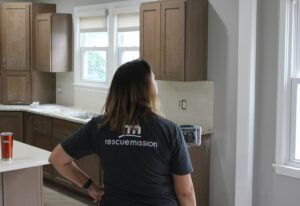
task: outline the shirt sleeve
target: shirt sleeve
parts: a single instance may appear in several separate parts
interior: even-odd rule
[[[93,124],[94,120],[93,119],[88,122],[88,123],[84,125],[76,132],[68,138],[67,139],[62,141],[61,145],[65,152],[70,156],[75,159],[78,159],[84,156],[94,153],[92,142],[92,134]]]
[[[174,133],[175,138],[172,152],[171,165],[170,172],[175,175],[183,175],[190,174],[193,170],[192,164],[190,158],[187,147],[187,145],[181,131],[180,130],[176,124],[176,126],[175,135]]]

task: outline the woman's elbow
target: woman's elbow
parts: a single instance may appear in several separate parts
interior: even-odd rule
[[[48,159],[48,162],[54,166],[68,164],[66,163],[72,162],[72,159],[65,153],[60,144],[58,145],[57,145],[51,153]]]
[[[194,189],[193,185],[190,185],[190,186],[183,189],[177,190],[176,193],[178,196],[185,197],[189,197],[194,195]]]

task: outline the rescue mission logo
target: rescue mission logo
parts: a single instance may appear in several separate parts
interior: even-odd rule
[[[114,138],[106,138],[105,141],[105,145],[112,146],[129,146],[146,147],[157,148],[158,144],[156,141],[149,141],[143,140],[141,127],[138,125],[125,125],[124,128],[125,134],[120,135],[119,134],[118,139]]]

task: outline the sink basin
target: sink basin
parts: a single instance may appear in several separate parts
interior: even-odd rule
[[[79,113],[73,113],[67,116],[69,116],[75,118],[86,120],[91,119],[93,117],[95,117],[99,115],[94,113],[81,112]]]

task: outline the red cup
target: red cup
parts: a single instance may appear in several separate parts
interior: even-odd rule
[[[4,132],[0,134],[1,142],[1,147],[2,155],[1,153],[2,160],[11,160],[13,155],[13,133],[9,132]]]

